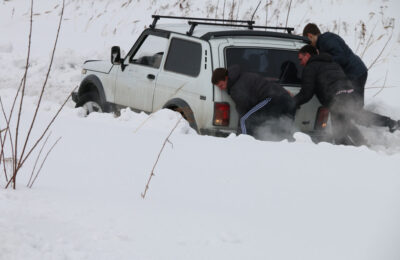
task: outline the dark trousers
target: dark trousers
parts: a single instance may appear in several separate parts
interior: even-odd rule
[[[382,126],[380,127],[388,126],[391,120],[389,117],[378,114],[364,109],[364,102],[365,84],[368,76],[368,72],[367,72],[357,78],[351,79],[354,89],[356,98],[355,100],[356,108],[358,111],[358,115],[354,118],[357,123],[364,126]]]
[[[344,93],[336,96],[333,101],[329,108],[330,109],[331,121],[333,137],[335,144],[352,145],[357,146],[366,145],[367,143],[365,139],[358,128],[353,122],[358,117],[358,113],[357,106],[356,102],[358,98],[356,95]]]
[[[248,134],[259,140],[279,141],[284,139],[288,139],[292,140],[293,126],[293,122],[296,109],[293,99],[289,95],[274,97],[268,99],[256,106],[243,116],[240,120],[242,133]]]

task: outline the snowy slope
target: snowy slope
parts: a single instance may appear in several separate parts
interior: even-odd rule
[[[151,116],[124,110],[120,117],[95,113],[84,119],[81,109],[74,109],[71,101],[53,126],[49,144],[63,137],[50,155],[33,189],[25,188],[35,160],[28,161],[18,177],[17,191],[0,189],[0,259],[295,259],[384,259],[395,260],[400,258],[400,169],[400,133],[390,134],[383,128],[361,129],[374,144],[372,148],[335,146],[325,143],[313,144],[305,134],[295,133],[296,142],[259,142],[248,136],[234,136],[219,138],[198,135],[182,120],[164,149],[145,199],[141,197],[162,144],[181,116],[170,111],[159,111]],[[150,15],[154,13],[216,17],[222,17],[224,1],[155,1],[68,1],[53,71],[33,136],[37,137],[70,91],[80,82],[80,65],[86,59],[101,58],[108,59],[111,45],[119,45],[127,52],[143,27],[151,23]],[[288,22],[299,34],[305,22],[313,20],[331,30],[340,21],[342,33],[351,46],[357,46],[354,27],[361,19],[371,28],[378,22],[376,34],[384,34],[378,10],[386,5],[385,17],[394,17],[397,25],[399,1],[314,1],[294,1]],[[0,95],[6,107],[10,107],[24,68],[29,14],[29,1],[3,0],[0,4],[0,27],[5,37],[0,37]],[[44,78],[60,11],[59,1],[42,0],[35,3],[34,30],[32,56],[22,128],[26,131]],[[399,69],[399,32],[396,26],[393,39],[385,50],[384,57],[370,72],[369,86],[382,85],[387,71],[386,86],[400,86],[396,73]],[[372,108],[400,119],[400,109],[397,99],[400,95],[400,88],[385,88],[377,97],[372,96],[380,89],[369,89],[367,103]],[[238,1],[232,15],[247,19],[259,1]],[[273,12],[282,1],[274,1],[268,8],[269,23],[275,25],[286,21],[286,5],[280,12]],[[385,43],[386,35],[367,50],[364,61],[370,65]],[[264,2],[256,16],[262,25],[267,15]],[[226,0],[225,17],[229,15],[232,2]],[[5,176],[0,174],[0,187],[5,185]],[[343,20],[348,28],[346,34],[343,28]],[[371,10],[377,13],[370,20]]]

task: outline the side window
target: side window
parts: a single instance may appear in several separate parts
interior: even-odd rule
[[[198,76],[200,72],[202,51],[201,44],[194,42],[180,39],[176,38],[172,38],[168,54],[165,64],[164,68],[165,70],[174,72],[194,77]]]
[[[161,37],[152,35],[148,35],[144,41],[134,55],[130,59],[130,63],[148,66],[155,68],[159,68],[164,51],[169,39]]]

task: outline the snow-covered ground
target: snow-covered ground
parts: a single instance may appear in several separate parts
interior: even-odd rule
[[[141,197],[164,140],[180,118],[179,114],[162,110],[150,116],[123,109],[120,117],[95,113],[86,118],[70,101],[52,128],[49,144],[62,137],[49,157],[32,189],[25,188],[35,160],[29,160],[18,177],[17,191],[0,189],[0,259],[361,259],[400,259],[400,133],[390,134],[383,128],[361,129],[373,144],[372,148],[335,146],[327,143],[313,144],[305,134],[295,133],[296,142],[259,142],[248,136],[234,136],[219,138],[198,135],[182,120],[166,145],[156,168],[145,199]],[[145,25],[151,24],[151,13],[215,17],[215,11],[222,18],[224,1],[165,0],[141,1],[72,1],[67,1],[64,20],[49,85],[32,137],[37,137],[68,94],[80,81],[80,65],[86,59],[108,58],[111,45],[119,45],[127,51]],[[314,21],[332,30],[339,20],[342,34],[355,50],[358,43],[353,27],[363,20],[370,31],[377,23],[376,35],[387,33],[381,25],[380,6],[384,6],[385,17],[392,17],[399,23],[399,1],[314,1],[294,1],[288,22],[299,33],[306,22]],[[0,95],[6,107],[10,107],[24,69],[29,23],[29,1],[3,0],[0,4],[0,27],[3,36],[0,40]],[[42,0],[35,2],[32,57],[22,127],[26,131],[44,78],[57,26],[61,1]],[[386,88],[374,98],[379,89],[369,88],[367,104],[370,108],[399,119],[400,80],[396,78],[399,67],[399,30],[395,27],[392,39],[378,63],[370,71],[368,87],[382,86],[387,71]],[[269,7],[268,17],[271,24],[286,23],[285,5],[279,14],[273,10],[284,1],[274,1]],[[366,50],[364,59],[367,65],[372,63],[386,42],[386,35]],[[259,1],[236,1],[239,7],[237,18],[247,18]],[[263,3],[256,16],[263,25],[267,12]],[[229,12],[232,1],[226,1],[225,17]],[[0,186],[5,186],[5,176],[0,174]]]

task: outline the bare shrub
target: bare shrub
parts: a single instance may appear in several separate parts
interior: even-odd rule
[[[161,155],[164,149],[167,142],[171,143],[172,144],[169,139],[172,134],[182,119],[182,117],[180,117],[178,121],[177,121],[175,125],[172,129],[169,134],[165,139],[161,148],[159,152],[156,160],[151,171],[149,178],[146,184],[144,192],[141,195],[143,199],[144,199],[146,195],[149,188],[150,183],[153,176],[155,176],[154,172]]]
[[[6,123],[6,126],[0,134],[1,145],[0,160],[0,164],[3,164],[3,169],[7,182],[5,188],[7,188],[11,185],[14,190],[16,187],[17,176],[25,162],[32,154],[41,142],[65,105],[71,95],[68,96],[65,101],[60,107],[37,139],[32,140],[31,134],[36,124],[36,119],[38,115],[44,93],[47,85],[53,62],[62,22],[65,4],[65,0],[63,0],[56,36],[46,76],[40,92],[39,99],[36,105],[33,117],[30,123],[29,128],[24,138],[19,138],[22,136],[22,132],[20,128],[20,123],[22,119],[22,112],[24,105],[25,90],[27,85],[27,75],[29,67],[31,47],[33,16],[33,7],[34,1],[31,0],[30,17],[30,27],[28,39],[28,51],[26,59],[25,70],[23,77],[14,98],[13,104],[7,114],[0,98],[2,112]],[[6,158],[5,156],[6,142],[8,142],[11,152],[11,156]],[[42,167],[53,147],[57,144],[58,140],[57,140],[42,161],[41,166]],[[12,118],[16,113],[16,127],[11,127]],[[35,179],[40,172],[40,167]],[[30,187],[32,187],[34,181],[32,181]],[[21,148],[22,143],[22,149],[19,153],[19,148]],[[11,161],[12,167],[9,166]],[[11,173],[9,177],[8,176],[9,172]]]

